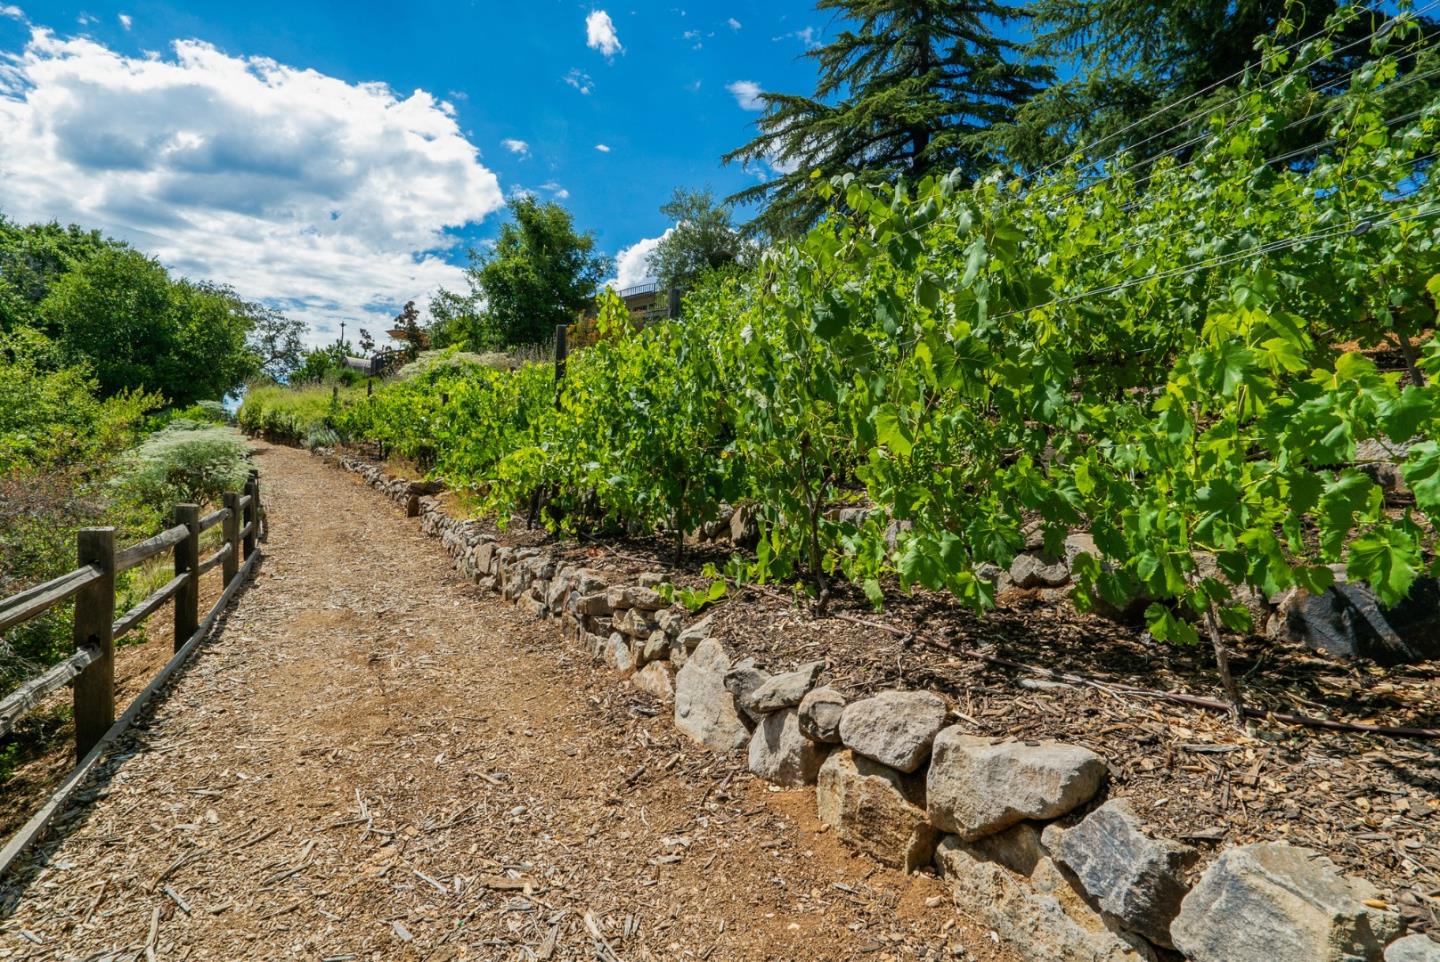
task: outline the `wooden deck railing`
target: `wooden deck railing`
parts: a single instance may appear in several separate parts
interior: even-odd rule
[[[0,635],[74,598],[74,654],[0,699],[0,737],[9,733],[18,719],[65,685],[73,683],[76,767],[49,801],[0,852],[0,872],[4,872],[24,848],[42,830],[74,787],[83,779],[108,744],[121,734],[208,632],[259,559],[258,544],[262,531],[268,532],[261,501],[258,472],[252,471],[243,491],[224,494],[221,508],[201,517],[197,504],[176,504],[173,527],[132,546],[116,551],[114,527],[83,528],[77,536],[77,569],[0,601]],[[114,644],[172,598],[174,602],[173,656],[117,720],[114,699]],[[119,617],[115,616],[115,576],[169,549],[173,553],[175,577]],[[223,592],[202,620],[199,615],[199,577],[218,566],[222,571]],[[199,558],[200,534],[222,524],[222,546],[207,558]]]

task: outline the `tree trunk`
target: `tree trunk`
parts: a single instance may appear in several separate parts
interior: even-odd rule
[[[1228,649],[1222,637],[1219,620],[1216,614],[1214,604],[1210,602],[1206,609],[1204,620],[1212,646],[1223,689],[1229,702],[1233,721],[1238,725],[1243,724],[1244,714],[1244,705],[1239,687],[1231,672]]]

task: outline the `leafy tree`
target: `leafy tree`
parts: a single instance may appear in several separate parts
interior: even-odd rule
[[[502,346],[502,338],[494,320],[484,309],[478,293],[459,294],[442,288],[431,299],[429,306],[431,322],[427,330],[432,346],[436,348],[456,347],[460,350],[481,353],[494,350]]]
[[[1324,33],[1334,53],[1306,67],[1318,110],[1344,87],[1344,78],[1373,55],[1368,36],[1385,22],[1388,14],[1359,4],[1343,4],[1336,0],[1309,0],[1302,6],[1294,0],[1204,0],[1181,4],[1155,0],[1040,0],[1033,6],[1037,38],[1027,51],[1031,57],[1066,65],[1070,79],[1050,87],[1021,108],[1013,122],[996,128],[994,140],[1010,160],[1026,168],[1054,162],[1093,143],[1095,157],[1106,156],[1133,145],[1141,157],[1172,151],[1184,157],[1193,151],[1213,108],[1232,102],[1240,75],[1258,63],[1261,42],[1276,36],[1287,46]],[[1324,139],[1324,123],[1294,123],[1276,153],[1289,153]],[[1406,99],[1419,105],[1434,84],[1415,84]],[[1433,38],[1440,24],[1422,17],[1422,29]],[[1413,72],[1415,58],[1407,56],[1400,60],[1401,72]]]
[[[339,341],[330,345],[312,349],[304,355],[299,365],[289,374],[288,382],[294,384],[332,382],[351,384],[361,379],[361,374],[345,364],[345,358],[353,354],[353,347],[349,341]]]
[[[610,258],[596,252],[593,233],[576,231],[571,215],[561,205],[526,196],[512,198],[508,205],[514,220],[502,225],[499,238],[491,252],[471,254],[474,262],[467,272],[474,298],[486,305],[485,311],[505,346],[545,343],[557,325],[567,324],[592,303],[596,287],[611,268]]]
[[[249,328],[247,344],[260,374],[275,380],[282,379],[301,363],[304,352],[302,337],[306,329],[304,322],[286,317],[279,312],[259,304],[243,301],[236,297],[237,310],[248,320]]]
[[[749,247],[733,224],[730,204],[716,204],[711,190],[692,191],[676,188],[670,201],[660,207],[661,213],[672,221],[673,226],[648,257],[647,266],[662,290],[689,287],[705,273],[744,262]]]
[[[819,62],[820,77],[813,97],[763,92],[758,137],[724,156],[725,162],[766,163],[778,173],[776,177],[736,193],[731,202],[765,202],[765,209],[750,226],[777,234],[805,229],[824,212],[823,201],[809,188],[814,171],[828,177],[852,172],[876,183],[959,170],[970,181],[996,164],[998,156],[984,135],[991,126],[1011,119],[1016,107],[1031,98],[1052,75],[1046,66],[1017,60],[1015,45],[997,35],[997,26],[1024,19],[1018,7],[990,0],[819,0],[818,9],[832,11],[851,25],[830,43],[807,54]]]
[[[13,329],[16,325],[37,323],[37,307],[44,299],[55,280],[78,264],[105,248],[123,249],[128,245],[103,238],[99,231],[83,229],[74,225],[63,228],[56,223],[22,226],[11,224],[0,214],[0,331]]]
[[[419,314],[413,301],[409,301],[393,320],[390,334],[392,338],[402,342],[405,346],[401,349],[407,360],[414,361],[429,345],[428,336],[419,323]]]

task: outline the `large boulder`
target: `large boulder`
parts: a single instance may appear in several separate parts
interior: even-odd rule
[[[942,831],[954,833],[967,842],[1000,831],[1027,819],[1053,820],[1092,799],[1107,774],[1104,759],[1085,748],[1052,742],[1024,743],[966,735],[959,726],[952,726],[936,736],[927,782],[927,802],[930,819]]]
[[[955,902],[977,920],[993,930],[1003,944],[1024,962],[1154,962],[1154,952],[1140,937],[1114,931],[1068,884],[1049,858],[1039,854],[1029,878],[1017,878],[1013,868],[988,859],[978,843],[967,843],[952,834],[941,838],[935,856],[936,866],[952,890]]]
[[[930,753],[931,745],[936,735],[944,725],[947,710],[945,702],[939,696],[929,692],[885,691],[873,697],[854,702],[847,706],[841,716],[840,733],[842,743],[859,754],[905,773],[915,772]]]
[[[748,754],[748,766],[750,771],[762,779],[784,787],[797,787],[815,782],[827,750],[800,734],[797,709],[787,708],[764,715],[751,737]]]
[[[730,667],[730,658],[717,640],[707,639],[699,643],[676,676],[675,691],[675,724],[678,729],[702,745],[715,751],[727,752],[745,745],[750,736],[749,730],[741,720],[733,696],[725,685],[725,675]]]
[[[1280,635],[1288,640],[1299,642],[1333,657],[1349,659],[1364,658],[1385,665],[1440,659],[1440,580],[1428,577],[1415,580],[1408,596],[1393,608],[1383,608],[1369,587],[1356,581],[1338,584],[1316,596],[1297,589],[1281,605]]]
[[[1384,945],[1399,933],[1403,924],[1398,915],[1365,904],[1379,901],[1379,892],[1367,882],[1341,875],[1333,862],[1308,849],[1277,843],[1260,843],[1228,849],[1219,856],[1183,901],[1180,912],[1170,929],[1175,945],[1191,962],[1381,962]]]
[[[1402,938],[1390,944],[1386,949],[1383,956],[1384,962],[1440,962],[1440,944],[1422,933]]]
[[[801,733],[811,740],[826,744],[839,744],[841,740],[839,726],[846,704],[845,698],[835,689],[822,686],[811,690],[803,697],[799,705],[799,724]]]
[[[750,712],[767,713],[798,706],[804,697],[814,686],[825,664],[822,660],[803,665],[794,671],[775,675],[753,690],[744,705]]]
[[[1178,913],[1186,890],[1185,873],[1199,855],[1193,848],[1171,840],[1154,838],[1146,832],[1127,799],[1117,799],[1104,803],[1074,827],[1062,832],[1052,846],[1054,859],[1073,873],[1083,891],[1104,911],[1118,919],[1125,926],[1161,946],[1171,947],[1170,924]]]
[[[845,749],[832,752],[819,770],[817,782],[817,810],[820,820],[831,827],[843,842],[888,866],[914,872],[930,862],[938,836],[926,817],[923,778],[906,775]]]

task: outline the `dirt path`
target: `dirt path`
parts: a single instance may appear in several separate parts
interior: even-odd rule
[[[453,576],[439,548],[376,493],[299,451],[269,447],[259,452],[273,534],[255,584],[156,709],[25,872],[6,882],[0,959],[530,960],[535,959],[892,960],[1005,959],[951,904],[934,878],[902,876],[846,854],[813,817],[813,792],[773,792],[728,761],[688,745],[672,728],[662,707],[592,667],[550,624],[534,622]]]

